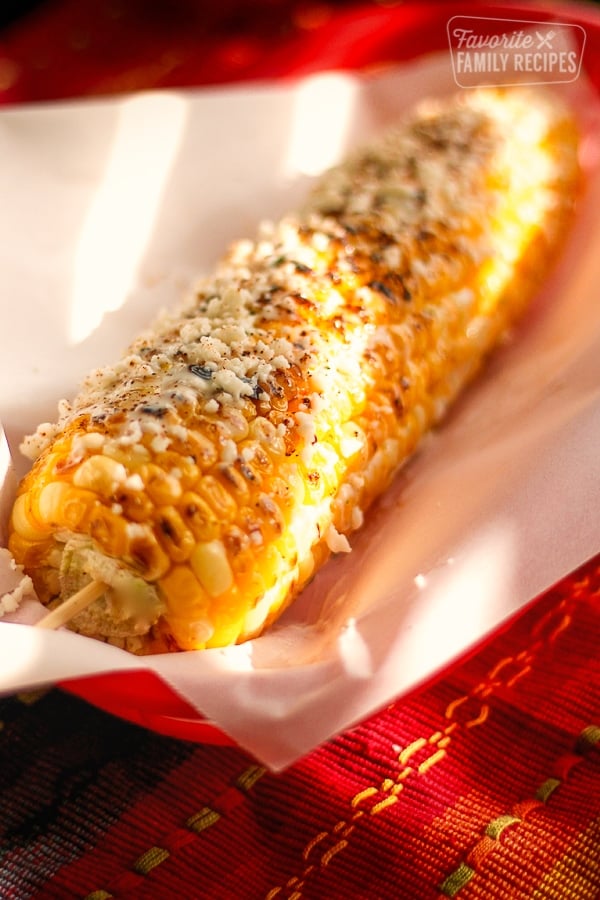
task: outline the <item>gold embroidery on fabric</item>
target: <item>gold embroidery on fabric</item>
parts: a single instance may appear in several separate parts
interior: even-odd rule
[[[384,778],[378,786],[366,786],[349,799],[349,806],[353,811],[350,821],[352,828],[367,811],[370,816],[375,816],[397,803],[404,782],[411,776],[423,776],[447,756],[447,750],[457,729],[472,729],[485,724],[491,712],[489,704],[485,701],[501,688],[511,688],[531,671],[538,653],[548,644],[552,644],[571,624],[572,618],[569,611],[576,597],[562,598],[556,606],[545,612],[531,629],[532,643],[514,655],[503,657],[495,663],[483,680],[468,693],[458,697],[447,705],[443,716],[448,724],[442,729],[437,729],[427,737],[418,737],[402,749],[393,744],[400,769],[393,777]],[[301,856],[306,864],[301,874],[286,883],[274,887],[265,895],[265,900],[301,900],[307,879],[328,865],[333,857],[349,845],[347,837],[325,848],[347,822],[341,819],[328,830],[322,830],[306,844]],[[440,889],[447,897],[453,897],[477,873],[464,861],[446,879]],[[500,817],[505,824],[498,833],[498,838],[508,821],[519,822],[536,807],[544,805],[538,798],[512,810],[515,816]],[[411,766],[407,764],[428,747],[436,748],[431,753]],[[487,832],[485,839],[494,843],[494,835]],[[293,894],[283,894],[286,888],[294,886]],[[496,819],[487,826],[493,828],[500,820]],[[316,852],[321,854],[313,863]]]

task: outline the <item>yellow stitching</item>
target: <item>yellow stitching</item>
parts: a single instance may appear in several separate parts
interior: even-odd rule
[[[364,800],[368,798],[377,793],[377,789],[374,787],[368,787],[355,795],[351,801],[351,806],[355,808]]]
[[[482,685],[480,690],[478,691],[478,695],[481,699],[485,699],[492,694],[496,687],[500,686],[500,683],[495,683],[491,682],[486,685]]]
[[[355,829],[355,825],[347,823],[345,820],[340,820],[334,827],[332,830],[332,834],[337,834],[341,832],[343,838],[348,837],[348,835]]]
[[[497,841],[506,828],[519,823],[522,819],[509,814],[505,814],[497,817],[490,822],[488,824],[485,829],[485,834]]]
[[[139,874],[146,875],[154,868],[166,860],[170,856],[169,851],[162,847],[154,846],[141,855],[133,864],[132,869]]]
[[[523,824],[529,814],[540,809],[541,805],[546,803],[563,782],[555,777],[549,777],[535,790],[534,799],[522,801],[513,805],[511,812],[496,817],[487,824],[484,830],[484,837],[476,842],[466,857],[466,861],[461,862],[458,866],[444,881],[440,886],[440,891],[448,897],[455,897],[473,876],[489,853],[494,851],[494,842],[499,843],[502,834],[507,827]],[[578,751],[581,734],[575,742],[574,751],[580,758],[579,763],[586,758]],[[475,859],[479,859],[479,864],[473,863]],[[596,731],[600,736],[600,728]]]
[[[421,737],[412,742],[402,751],[399,757],[399,761],[401,765],[405,765],[406,763],[412,756],[426,745],[427,739]]]
[[[418,738],[401,751],[397,759],[401,768],[392,787],[388,787],[392,779],[385,779],[381,789],[389,789],[390,796],[376,803],[369,811],[372,816],[396,802],[403,787],[402,782],[416,770],[406,764],[411,757],[429,743],[438,745],[437,752],[421,763],[417,770],[420,775],[446,756],[445,749],[451,741],[451,735],[462,724],[455,720],[447,723],[441,732],[436,731],[428,738]],[[552,642],[571,622],[571,616],[565,614],[548,638],[539,639],[514,657],[506,657],[495,664],[488,674],[486,679],[474,688],[472,693],[457,698],[447,705],[444,716],[447,720],[452,718],[458,708],[471,699],[476,692],[482,697],[487,697],[502,685],[502,681],[494,682],[493,678],[511,662],[528,660],[526,664],[506,682],[509,687],[531,670],[531,664],[546,642]],[[371,786],[356,793],[349,801],[353,811],[352,822],[364,815],[364,811],[356,808],[364,801],[378,793],[377,787]],[[333,827],[331,832],[323,831],[309,842],[302,854],[305,861],[316,844],[340,830],[346,822],[342,820]],[[464,723],[462,727],[472,728],[485,722],[490,714],[490,706],[484,703],[476,717]],[[348,845],[348,841],[341,841],[322,856],[322,865],[327,864],[334,855]],[[547,612],[531,629],[532,639],[552,618]],[[265,900],[273,900],[282,889],[278,886],[270,891]],[[305,868],[301,885],[304,886],[306,877],[316,867],[311,864]],[[459,871],[462,876],[468,876],[469,867],[463,864]],[[457,889],[449,876],[443,887]],[[554,615],[566,605],[564,600],[552,611]],[[349,834],[355,828],[351,824],[345,834]],[[395,754],[399,748],[392,743],[392,749]]]
[[[455,711],[466,702],[469,700],[469,695],[462,695],[461,697],[457,698],[453,701],[447,706],[444,714],[446,718],[452,719]]]
[[[581,732],[576,742],[575,748],[578,753],[583,756],[590,751],[596,746],[600,745],[600,727],[595,725],[591,725],[584,728]]]
[[[266,768],[256,765],[252,765],[246,770],[236,779],[235,784],[238,788],[245,791],[249,791],[254,785],[266,772]]]
[[[323,866],[327,866],[333,857],[334,856],[348,845],[348,840],[342,839],[325,853],[322,857],[321,860]]]
[[[517,656],[509,656],[501,659],[492,669],[488,675],[488,679],[491,681],[495,680],[500,673],[509,665],[513,663],[517,658]]]
[[[484,697],[484,694],[488,694],[491,689],[491,681],[489,678],[488,680],[479,682],[472,690],[470,693],[470,696]]]
[[[426,772],[438,762],[446,756],[446,749],[439,749],[427,759],[425,760],[419,765],[417,770],[420,775]]]
[[[453,898],[468,882],[475,874],[474,870],[463,861],[445,880],[440,887],[440,891],[447,896]]]
[[[313,848],[330,834],[326,831],[322,831],[314,838],[309,842],[304,851],[303,854],[304,859],[307,860]]]
[[[482,704],[481,710],[479,714],[476,718],[472,719],[465,723],[465,728],[472,728],[477,726],[485,722],[489,714],[489,708],[488,704]]]
[[[392,795],[375,804],[371,809],[370,812],[371,815],[376,815],[381,812],[385,808],[394,804],[398,801],[398,797],[396,795]]]
[[[216,823],[221,817],[217,811],[205,806],[203,809],[189,817],[184,824],[196,833],[200,832]]]
[[[518,680],[531,671],[532,666],[529,664],[524,666],[521,670],[515,673],[511,678],[507,680],[506,685],[507,687],[512,688],[516,684]]]
[[[535,798],[545,803],[547,802],[550,797],[561,784],[561,780],[552,777],[545,780],[537,789],[535,793]]]
[[[553,643],[560,634],[571,624],[572,618],[570,614],[565,613],[560,621],[550,634],[548,639],[550,643]]]
[[[48,694],[49,690],[48,688],[42,688],[42,689],[25,692],[21,692],[16,695],[16,699],[23,704],[27,706],[32,706]]]

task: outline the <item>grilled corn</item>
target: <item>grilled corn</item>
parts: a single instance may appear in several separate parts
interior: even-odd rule
[[[222,646],[255,636],[276,617],[331,554],[349,549],[348,536],[361,525],[365,511],[482,364],[484,358],[525,308],[560,247],[573,208],[578,181],[576,128],[560,104],[534,89],[483,89],[421,106],[391,133],[324,175],[299,213],[262,228],[256,240],[236,242],[217,269],[180,308],[134,342],[120,363],[90,373],[73,404],[62,403],[58,424],[41,426],[22,447],[36,461],[19,488],[12,514],[9,548],[32,578],[41,601],[52,608],[93,580],[107,585],[103,595],[71,621],[71,628],[140,653]]]

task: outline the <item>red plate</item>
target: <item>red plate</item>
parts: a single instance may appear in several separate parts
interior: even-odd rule
[[[358,69],[384,63],[410,61],[422,55],[448,49],[447,22],[453,15],[561,22],[583,26],[586,38],[583,63],[587,75],[600,89],[600,13],[595,7],[564,3],[546,7],[542,4],[449,4],[404,4],[397,8],[369,6],[342,12],[320,29],[305,33],[295,45],[275,48],[263,68],[252,72],[253,76],[263,78],[306,74],[327,69]],[[234,742],[173,691],[157,675],[145,670],[124,673],[107,674],[62,682],[61,687],[106,711],[165,735],[202,743],[230,745]],[[330,40],[335,30],[335,41]]]

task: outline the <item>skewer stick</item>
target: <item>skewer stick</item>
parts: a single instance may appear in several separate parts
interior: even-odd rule
[[[45,616],[35,624],[35,627],[49,629],[55,629],[65,624],[80,612],[97,599],[104,593],[107,587],[103,582],[95,580],[86,585]]]

